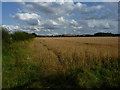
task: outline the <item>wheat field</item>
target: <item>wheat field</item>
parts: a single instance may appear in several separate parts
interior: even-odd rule
[[[32,53],[29,54],[28,59],[34,61],[39,71],[38,72],[38,77],[40,74],[42,78],[47,77],[48,81],[50,81],[50,83],[44,84],[53,87],[70,87],[73,85],[83,87],[88,87],[86,88],[93,87],[101,87],[101,85],[103,86],[107,83],[105,82],[109,82],[108,86],[112,85],[113,84],[112,79],[114,75],[112,76],[108,76],[108,78],[101,78],[105,76],[100,75],[102,74],[107,74],[111,75],[113,73],[115,74],[118,71],[113,72],[109,71],[109,72],[106,71],[108,67],[114,68],[110,63],[114,64],[116,66],[115,68],[117,68],[119,63],[118,62],[118,38],[116,37],[61,37],[57,38],[53,37],[48,37],[43,38],[35,38],[29,45],[29,47]],[[63,85],[60,83],[65,83],[63,82],[67,82],[67,84]],[[49,78],[55,77],[55,80],[53,80]],[[64,79],[62,79],[63,75],[65,75]],[[56,84],[56,82],[59,82],[59,85]],[[69,77],[69,78],[67,81],[66,78]],[[51,84],[52,82],[53,86],[51,86]],[[74,83],[77,81],[77,84]],[[81,74],[81,70],[83,70],[82,72]],[[104,80],[104,84],[103,82],[102,80]],[[74,75],[74,80],[73,78]],[[71,82],[73,83],[68,83]],[[117,60],[117,64],[116,62]],[[104,71],[105,69],[105,73]],[[62,73],[62,77],[61,75]]]
[[[35,38],[31,44],[30,43],[30,47],[32,51],[34,54],[31,58],[37,62],[37,61],[41,61],[47,63],[48,63],[46,67],[50,69],[63,69],[61,68],[67,69],[80,67],[80,65],[87,65],[93,62],[106,62],[115,59],[119,58],[118,57],[118,38],[116,37],[74,37],[62,37],[64,38],[60,37],[62,38]]]

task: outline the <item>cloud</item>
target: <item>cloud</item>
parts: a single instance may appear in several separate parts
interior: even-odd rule
[[[27,20],[34,19],[38,19],[40,16],[34,13],[18,13],[14,16],[12,17],[15,18],[26,21]]]
[[[92,6],[87,6],[86,4],[78,3],[77,3],[74,9],[75,9],[75,10],[80,12],[80,14],[86,14],[93,13],[97,13],[95,12],[103,8],[105,6],[100,5]]]
[[[84,27],[78,26],[71,26],[75,29],[82,29]]]
[[[59,3],[61,2],[53,2],[45,3],[47,2],[34,3],[31,2],[27,3],[20,3],[18,4],[22,7],[18,10],[20,11],[18,14],[18,11],[15,15],[11,16],[15,19],[22,21],[31,26],[32,24],[32,27],[20,27],[22,31],[23,30],[29,30],[42,35],[44,34],[49,35],[57,33],[60,34],[69,33],[76,34],[93,33],[98,32],[101,30],[107,31],[110,32],[117,32],[117,23],[115,15],[116,16],[117,16],[116,7],[116,3],[100,3],[94,4],[96,3],[91,3],[88,5],[87,3],[83,3],[65,2]],[[112,4],[112,9],[111,7]]]
[[[103,20],[90,20],[88,21],[88,25],[90,28],[101,29],[112,29],[113,27],[117,27],[118,22],[117,21]]]
[[[118,3],[114,2],[106,2],[97,4],[92,2],[91,3],[90,1],[88,6],[87,4],[83,3],[80,3],[80,7],[76,7],[74,10],[75,11],[74,16],[75,16],[84,20],[87,19],[85,20],[96,19],[116,19],[117,21],[118,14],[117,16],[118,12]],[[91,5],[89,4],[93,4],[94,5]],[[77,4],[79,4],[78,2]]]
[[[89,0],[44,0],[46,1],[42,0],[16,0],[18,1],[14,0],[1,0],[4,2],[61,2],[62,5],[64,2],[74,2],[72,1],[77,2],[119,2],[120,0],[91,0],[93,1]]]
[[[64,22],[65,20],[62,16],[58,18],[59,21]]]
[[[26,3],[22,4],[22,10],[25,12],[31,12],[38,13],[45,16],[47,18],[52,18],[50,17],[54,18],[52,17],[56,18],[61,17],[63,14],[63,16],[67,16],[69,12],[70,11],[74,9],[72,8],[74,8],[72,4],[74,3],[66,3],[62,4],[59,2],[51,2],[47,3],[45,2],[41,2],[39,3],[28,3],[30,4]]]
[[[58,25],[60,25],[58,23],[52,20],[48,20],[47,24]]]
[[[77,20],[76,22],[73,18],[70,22],[70,24],[75,25],[79,24],[77,22]]]
[[[40,19],[39,21],[40,16],[38,14],[32,13],[17,13],[17,14],[12,16],[12,18],[19,19],[17,20],[23,21],[30,25],[40,25]]]

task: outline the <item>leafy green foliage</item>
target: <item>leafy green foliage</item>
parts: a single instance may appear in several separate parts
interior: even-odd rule
[[[25,33],[27,32],[21,32],[19,31],[12,34],[12,39],[15,41],[22,41],[27,40],[35,37],[31,34]]]
[[[5,46],[11,44],[13,42],[19,41],[23,41],[31,39],[35,37],[35,35],[34,34],[30,34],[26,32],[23,32],[19,31],[15,32],[12,34],[11,35],[7,29],[2,27],[0,30],[1,32],[2,30],[2,38],[3,46]]]
[[[2,42],[3,46],[8,45],[12,42],[12,38],[10,34],[9,33],[6,28],[1,28],[2,34]]]

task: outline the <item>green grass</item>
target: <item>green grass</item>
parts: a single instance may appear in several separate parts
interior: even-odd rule
[[[27,84],[25,83],[32,81],[30,80],[36,78],[35,67],[34,63],[30,62],[26,60],[27,55],[29,54],[27,46],[29,42],[30,41],[26,41],[24,42],[16,42],[12,44],[8,47],[3,47],[3,61],[2,59],[3,63],[2,61],[3,65],[2,64],[3,68],[3,80],[2,85],[3,83],[3,89],[4,87],[6,88],[15,87],[17,86]]]

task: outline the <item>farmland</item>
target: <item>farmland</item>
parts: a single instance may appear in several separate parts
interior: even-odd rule
[[[120,68],[118,67],[120,62],[118,56],[118,37],[46,37],[42,38],[35,38],[31,40],[27,41],[25,41],[17,42],[11,45],[6,55],[3,54],[3,87],[7,87],[8,88],[13,87],[18,88],[22,87],[33,88],[47,88],[56,87],[56,88],[60,87],[71,88],[75,87],[80,88],[91,88],[98,87],[96,88],[113,87],[119,87],[120,79]]]

